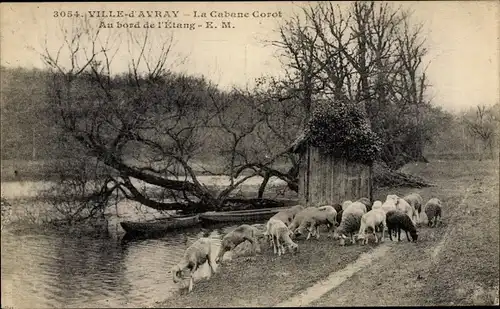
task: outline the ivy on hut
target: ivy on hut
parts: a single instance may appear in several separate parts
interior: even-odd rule
[[[373,163],[377,158],[381,150],[382,142],[375,132],[372,131],[363,112],[356,105],[340,102],[333,104],[321,103],[314,110],[308,123],[308,137],[310,145],[318,148],[322,151],[337,158],[344,158],[352,162],[367,164]]]

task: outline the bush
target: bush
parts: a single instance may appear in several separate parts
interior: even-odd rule
[[[380,139],[371,129],[363,112],[357,107],[352,104],[342,102],[335,104],[321,104],[313,111],[312,116],[308,124],[308,128],[310,132],[309,139],[310,144],[337,158],[344,158],[352,162],[356,162],[366,164],[370,164],[377,159],[382,147],[382,143]]]

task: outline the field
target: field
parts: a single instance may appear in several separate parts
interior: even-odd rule
[[[403,170],[424,177],[437,186],[420,189],[400,188],[375,191],[374,199],[382,199],[389,193],[403,195],[412,192],[419,192],[425,201],[432,197],[439,197],[443,203],[443,225],[436,228],[419,227],[419,242],[410,244],[403,236],[403,242],[392,242],[387,239],[383,244],[353,245],[341,247],[323,232],[321,239],[298,240],[300,251],[295,255],[274,256],[267,245],[262,245],[262,253],[255,256],[240,257],[220,266],[218,272],[210,279],[197,282],[192,294],[179,293],[157,305],[161,307],[224,307],[293,305],[324,306],[344,306],[465,305],[491,305],[498,302],[499,258],[499,176],[498,161],[445,161],[437,160],[427,164],[408,164]],[[362,253],[366,253],[363,263],[355,262]],[[324,279],[328,281],[314,285]]]

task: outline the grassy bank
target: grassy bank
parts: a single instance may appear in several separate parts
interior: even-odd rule
[[[426,178],[438,186],[420,189],[399,188],[392,190],[387,188],[374,194],[375,199],[384,199],[389,192],[403,195],[412,192],[419,192],[426,202],[430,197],[439,197],[444,203],[443,216],[444,226],[434,229],[419,227],[420,238],[418,243],[388,243],[391,247],[388,255],[368,269],[356,274],[349,280],[313,305],[338,305],[343,306],[364,305],[430,305],[443,304],[452,299],[458,304],[469,304],[466,300],[455,295],[454,289],[463,282],[471,282],[468,289],[462,288],[461,293],[466,295],[474,285],[483,280],[482,286],[490,286],[498,281],[498,163],[494,161],[444,161],[414,164],[405,167],[407,171]],[[369,251],[373,245],[366,246],[358,245],[342,247],[330,239],[324,237],[319,240],[299,240],[300,252],[296,255],[274,256],[270,247],[264,246],[261,254],[250,258],[242,257],[234,259],[230,265],[221,265],[218,273],[209,280],[196,283],[194,291],[188,295],[178,293],[158,305],[162,307],[204,307],[273,306],[287,299],[352,262],[363,252]],[[455,227],[441,251],[444,255],[438,259],[424,261],[440,243],[450,227]],[[473,186],[483,178],[482,187]],[[483,199],[477,197],[484,193]]]
[[[437,228],[421,228],[418,244],[399,243],[391,244],[391,248],[382,261],[354,276],[348,281],[313,303],[312,306],[341,306],[347,303],[351,306],[384,306],[487,305],[492,305],[498,294],[499,266],[499,242],[498,165],[494,162],[471,162],[467,165],[453,165],[451,161],[445,163],[449,168],[440,171],[439,186],[437,192],[444,202],[443,215],[444,225]]]

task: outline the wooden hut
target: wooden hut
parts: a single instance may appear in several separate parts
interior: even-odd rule
[[[297,138],[291,146],[290,151],[300,154],[301,157],[299,169],[299,198],[302,205],[310,206],[329,205],[336,203],[341,203],[346,200],[350,200],[354,201],[363,197],[367,197],[373,202],[372,184],[372,166],[359,163],[350,162],[345,159],[339,159],[325,153],[319,149],[308,144],[308,131],[303,131]]]

